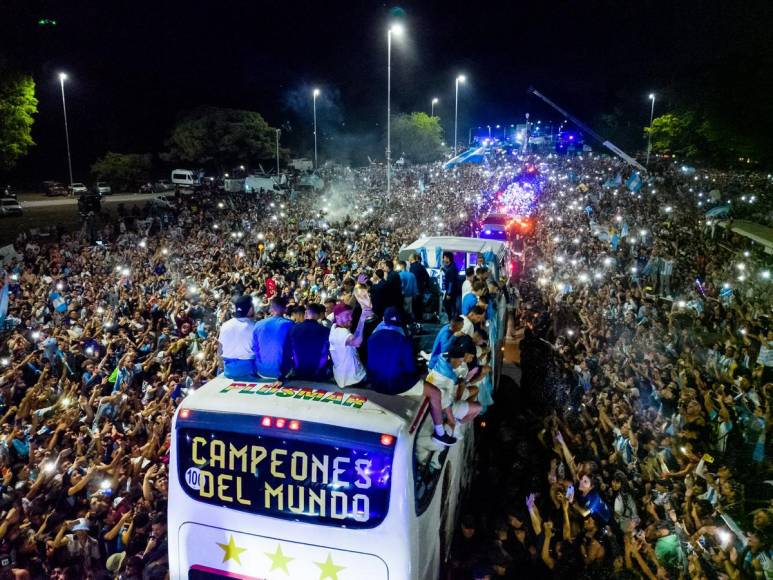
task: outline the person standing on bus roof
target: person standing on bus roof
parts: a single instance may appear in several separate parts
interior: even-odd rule
[[[280,379],[287,373],[290,367],[290,349],[288,345],[288,338],[290,330],[293,326],[293,322],[283,317],[287,306],[282,298],[273,298],[270,302],[269,308],[270,316],[256,323],[253,331],[252,348],[254,355],[256,373],[261,377],[268,379]]]
[[[406,336],[401,324],[400,311],[395,307],[390,307],[385,310],[383,322],[378,325],[368,340],[368,346],[367,373],[371,388],[375,391],[386,394],[395,395],[405,392],[415,385],[419,377],[415,362],[411,340]]]
[[[361,362],[357,349],[362,345],[365,320],[370,317],[371,312],[364,307],[354,334],[350,331],[353,313],[352,308],[344,304],[338,304],[335,309],[335,323],[331,328],[329,340],[330,344],[330,353],[333,365],[333,373],[336,383],[340,388],[358,386],[366,380],[366,371]]]
[[[459,301],[461,294],[461,284],[459,278],[459,271],[457,266],[454,261],[453,253],[449,251],[445,251],[442,256],[443,290],[444,295],[443,300],[443,307],[449,319],[449,320],[458,314],[459,310]]]
[[[252,296],[246,295],[238,298],[234,305],[234,317],[222,324],[218,338],[219,346],[219,354],[223,361],[224,377],[239,381],[253,381],[257,379],[255,368],[255,358],[252,348],[253,332],[255,324]]]
[[[427,271],[422,263],[419,254],[415,253],[410,256],[410,272],[415,276],[417,283],[417,294],[414,298],[413,311],[415,321],[421,323],[423,319],[423,309],[424,295],[429,292],[431,285],[431,280]]]

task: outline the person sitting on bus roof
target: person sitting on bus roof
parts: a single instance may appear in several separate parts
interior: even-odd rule
[[[333,365],[333,374],[336,384],[341,388],[359,386],[364,383],[366,376],[366,371],[361,362],[357,349],[363,344],[363,332],[366,319],[370,317],[371,311],[364,306],[356,329],[353,335],[351,331],[353,310],[348,305],[340,304],[335,307],[335,323],[331,328],[329,337],[330,347],[330,353]]]
[[[486,284],[479,280],[475,280],[472,284],[472,291],[464,296],[462,300],[462,315],[468,314],[472,309],[475,306],[479,303],[480,298],[486,291]]]
[[[255,381],[257,377],[255,371],[255,359],[252,347],[253,333],[255,324],[254,317],[254,309],[251,295],[246,295],[238,298],[234,304],[234,316],[221,325],[218,340],[219,344],[218,351],[223,361],[224,377],[239,381]]]
[[[400,311],[395,307],[390,307],[385,310],[383,322],[378,325],[368,340],[367,374],[372,389],[380,393],[396,395],[405,392],[415,385],[419,377],[415,362],[411,340],[406,336],[401,324]]]
[[[274,379],[282,378],[290,368],[290,350],[287,346],[287,339],[293,322],[283,317],[287,306],[282,298],[272,298],[269,307],[270,316],[256,323],[254,327],[252,344],[255,358],[255,368],[258,375],[263,378]]]
[[[442,327],[435,338],[427,367],[431,370],[436,365],[439,358],[442,354],[448,351],[453,341],[454,337],[463,335],[462,330],[464,320],[460,315],[450,320],[448,324]]]
[[[291,377],[295,379],[315,381],[327,380],[329,376],[329,343],[330,329],[319,322],[324,317],[325,307],[316,303],[309,303],[305,309],[305,320],[295,325],[290,329],[289,338],[289,346],[292,358],[292,366]]]
[[[452,350],[462,349],[464,364],[460,366],[456,375],[459,379],[451,406],[446,410],[450,424],[453,429],[453,435],[458,438],[460,433],[461,425],[474,419],[482,410],[482,406],[477,400],[479,387],[471,384],[479,382],[482,377],[481,372],[488,373],[488,368],[478,367],[476,357],[477,349],[473,339],[468,336],[464,335],[454,339]]]

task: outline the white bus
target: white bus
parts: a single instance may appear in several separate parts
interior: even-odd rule
[[[217,377],[187,397],[176,413],[172,431],[168,518],[170,578],[195,580],[215,578],[321,580],[435,580],[448,554],[462,496],[469,485],[473,468],[473,429],[468,425],[461,440],[451,448],[437,449],[432,440],[433,427],[426,400],[419,394],[392,396],[356,389],[339,390],[335,385],[293,381],[285,383],[241,383]]]

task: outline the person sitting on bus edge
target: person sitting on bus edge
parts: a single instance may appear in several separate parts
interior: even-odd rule
[[[363,310],[354,334],[350,330],[352,323],[353,310],[348,305],[338,304],[335,309],[335,323],[331,328],[329,337],[330,353],[333,365],[333,374],[336,384],[341,388],[359,386],[364,383],[367,375],[359,357],[357,349],[362,345],[365,321],[371,314],[369,304],[363,306]]]
[[[427,376],[424,382],[424,393],[430,401],[430,413],[434,427],[433,440],[442,446],[450,446],[457,442],[457,437],[446,432],[443,420],[444,412],[452,430],[454,428],[453,409],[460,379],[467,375],[468,369],[465,363],[466,351],[460,344],[453,344],[448,352],[439,358],[437,364]],[[460,413],[466,409],[459,408]]]
[[[238,381],[254,381],[258,378],[255,371],[255,359],[252,347],[253,333],[255,324],[252,297],[248,295],[238,297],[234,304],[234,316],[221,325],[218,341],[218,353],[223,362],[223,375],[227,378]]]
[[[281,379],[289,369],[290,350],[287,346],[287,339],[293,322],[283,317],[287,306],[282,298],[273,298],[270,302],[269,308],[270,316],[256,323],[254,327],[252,344],[255,358],[255,368],[258,375],[263,378],[272,379]]]
[[[462,316],[463,322],[462,332],[468,336],[472,337],[476,328],[483,323],[484,319],[485,319],[486,309],[479,305],[477,305],[472,308],[468,314]]]
[[[414,354],[411,340],[406,336],[401,324],[400,311],[394,307],[388,307],[385,312],[383,321],[376,328],[368,340],[367,374],[370,386],[374,391],[386,394],[395,395],[405,392],[415,385],[419,377],[414,358]]]
[[[455,337],[463,335],[462,330],[464,319],[460,316],[452,318],[450,322],[441,328],[435,338],[427,367],[431,370],[436,365],[438,360],[441,355],[448,351]]]
[[[473,339],[468,336],[464,335],[455,339],[451,349],[460,348],[464,351],[464,361],[467,373],[459,382],[454,397],[454,402],[451,406],[449,423],[453,424],[454,428],[453,435],[458,438],[461,424],[471,421],[481,412],[483,407],[477,400],[480,389],[477,385],[480,381],[491,370],[486,366],[479,366],[476,358],[477,348]],[[456,375],[458,376],[463,372],[461,371]]]
[[[475,280],[472,284],[472,291],[463,296],[462,303],[462,315],[466,315],[471,311],[473,307],[477,305],[481,296],[486,292],[486,284],[479,280]]]
[[[458,268],[454,261],[454,254],[448,250],[442,253],[443,293],[443,308],[449,319],[457,315],[459,311],[459,306],[458,302],[461,294],[461,287]]]
[[[293,326],[289,333],[289,346],[292,358],[292,366],[291,377],[295,379],[315,381],[322,381],[329,379],[329,343],[330,329],[319,322],[324,317],[325,307],[316,303],[309,303],[305,309],[305,320]]]

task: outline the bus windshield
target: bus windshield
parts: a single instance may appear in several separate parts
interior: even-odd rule
[[[371,528],[383,521],[388,511],[392,461],[394,445],[383,445],[381,434],[337,428],[337,432],[346,434],[333,439],[315,432],[315,424],[303,423],[303,433],[284,430],[275,435],[266,433],[267,429],[253,428],[259,419],[251,416],[252,432],[238,432],[184,425],[178,425],[177,440],[178,474],[180,485],[190,497],[198,501],[260,515],[326,525],[353,528]],[[331,430],[329,426],[317,425],[316,431]]]

